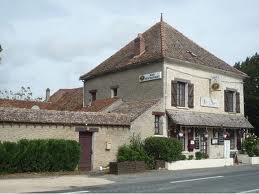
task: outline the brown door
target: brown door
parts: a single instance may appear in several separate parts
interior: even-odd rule
[[[91,164],[92,146],[92,133],[90,132],[79,132],[79,141],[81,148],[81,154],[79,166],[79,169],[85,171],[90,171],[91,169]]]

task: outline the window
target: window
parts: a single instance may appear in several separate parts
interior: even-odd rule
[[[185,107],[185,97],[186,83],[182,82],[177,82],[177,106]]]
[[[224,145],[224,135],[223,137],[224,132],[223,129],[214,128],[213,131],[213,138],[218,139],[218,145]]]
[[[89,92],[91,95],[91,101],[95,101],[96,100],[96,96],[97,90],[90,90]]]
[[[240,94],[234,90],[225,90],[224,93],[224,104],[225,102],[224,106],[225,112],[234,112],[239,113],[240,111]]]
[[[163,135],[162,134],[162,120],[160,115],[155,115],[155,124],[154,122],[155,126],[155,134]]]
[[[171,105],[173,106],[186,107],[193,108],[194,106],[194,85],[190,83],[188,82],[190,81],[177,81],[173,80],[171,84]]]
[[[118,88],[112,88],[111,91],[111,95],[112,99],[113,97],[117,97],[118,93]]]
[[[230,129],[227,129],[226,131],[228,135],[228,139],[230,140],[230,149],[233,149],[231,150],[235,149],[235,131]]]

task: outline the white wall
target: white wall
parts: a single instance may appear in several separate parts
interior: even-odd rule
[[[243,82],[242,78],[232,76],[227,73],[221,72],[219,70],[207,69],[198,68],[197,65],[193,65],[186,63],[182,62],[182,63],[171,61],[167,61],[164,65],[164,72],[165,76],[164,85],[165,83],[164,91],[166,103],[166,109],[175,109],[176,107],[171,107],[171,80],[178,78],[189,80],[194,84],[194,108],[189,110],[204,112],[217,113],[223,113],[228,114],[230,113],[225,113],[224,108],[224,89],[229,88],[236,89],[240,94],[240,110],[241,114],[244,114],[243,97]],[[200,97],[210,97],[219,101],[219,108],[205,107],[200,105]],[[213,75],[218,75],[221,83],[221,91],[214,91],[210,92],[210,80]]]

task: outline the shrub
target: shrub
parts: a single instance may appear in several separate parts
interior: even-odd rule
[[[186,155],[181,155],[180,158],[180,160],[186,160],[186,158],[187,160]]]
[[[16,143],[8,142],[0,143],[0,172],[33,172],[56,171],[64,171],[62,170],[70,171],[75,169],[79,161],[80,153],[80,146],[78,142],[70,140],[55,139],[33,140],[29,140],[23,139]]]
[[[255,155],[254,150],[256,150],[257,146],[257,138],[254,136],[250,136],[246,138],[243,143],[246,151],[249,157],[253,157]]]
[[[182,145],[181,142],[173,138],[161,137],[148,137],[147,139],[146,137],[144,144],[144,148],[147,154],[155,160],[163,160],[167,162],[171,162],[173,161],[180,160],[181,156],[182,149]]]
[[[200,160],[204,157],[203,156],[202,152],[196,152],[195,154],[195,158],[196,160]]]
[[[253,152],[255,156],[259,156],[259,150],[256,146],[256,148],[254,148]]]
[[[188,160],[192,160],[194,156],[193,155],[189,155],[188,158]]]
[[[133,149],[130,145],[123,145],[123,146],[119,148],[118,152],[117,159],[118,162],[129,161],[145,161],[145,153],[143,152],[138,151]]]

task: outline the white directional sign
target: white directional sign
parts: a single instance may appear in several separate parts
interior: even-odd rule
[[[162,72],[155,72],[151,73],[145,74],[139,76],[139,80],[140,82],[144,82],[154,80],[161,79],[162,77]]]

